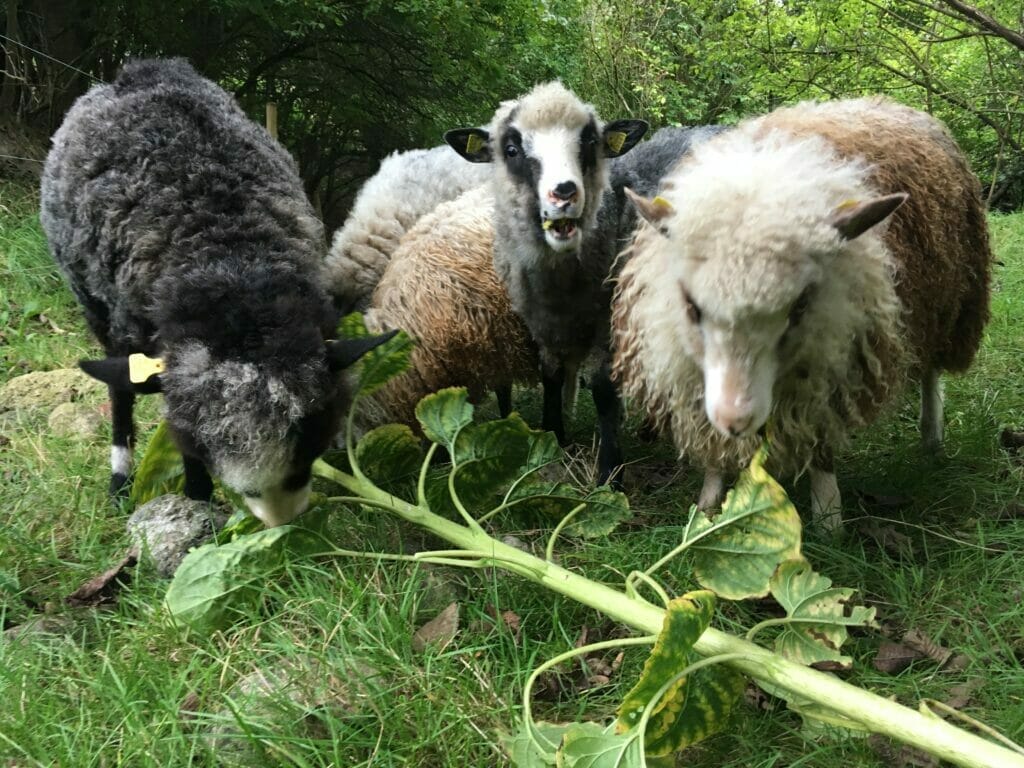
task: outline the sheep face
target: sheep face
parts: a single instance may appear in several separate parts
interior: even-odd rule
[[[630,193],[642,216],[657,229],[647,233],[648,245],[657,252],[665,273],[664,306],[672,313],[678,345],[703,374],[704,408],[709,422],[724,436],[743,439],[754,435],[767,423],[782,384],[807,364],[806,353],[816,346],[807,342],[808,336],[828,334],[829,312],[847,304],[841,281],[827,279],[835,258],[855,259],[847,244],[893,212],[907,196],[893,195],[835,207],[816,221],[794,223],[793,217],[769,205],[754,206],[738,219],[715,210],[661,198],[646,200]]]
[[[584,233],[594,226],[602,194],[608,183],[606,158],[620,156],[633,147],[646,132],[647,123],[637,120],[624,120],[602,125],[593,107],[582,102],[557,81],[538,86],[518,101],[502,103],[489,129],[456,129],[445,133],[445,140],[465,158],[473,162],[496,162],[494,182],[498,198],[509,201],[519,226],[555,253],[575,252],[580,248]]]

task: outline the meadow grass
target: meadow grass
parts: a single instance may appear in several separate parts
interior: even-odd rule
[[[361,559],[297,560],[267,585],[261,608],[232,630],[205,638],[170,623],[160,604],[166,585],[143,566],[113,604],[103,608],[68,609],[63,599],[82,582],[118,562],[128,545],[124,511],[106,498],[108,430],[89,442],[49,435],[44,412],[0,413],[0,613],[7,628],[41,615],[70,621],[69,633],[0,641],[0,761],[11,766],[183,766],[187,765],[418,766],[433,768],[502,765],[497,730],[515,728],[522,684],[534,666],[581,641],[626,635],[624,629],[572,601],[493,570],[470,572]],[[992,217],[998,257],[992,319],[981,355],[970,374],[946,382],[947,456],[935,461],[916,447],[916,399],[912,394],[857,440],[837,466],[849,525],[837,538],[805,530],[805,552],[817,569],[877,608],[884,630],[896,639],[913,627],[964,657],[950,670],[923,659],[896,676],[877,672],[870,663],[883,638],[877,631],[855,632],[846,650],[856,660],[849,681],[914,707],[923,696],[943,700],[958,683],[981,680],[965,710],[1019,742],[1024,738],[1024,514],[1019,500],[1024,464],[998,446],[1001,428],[1024,425],[1020,319],[1024,313],[1024,214]],[[0,183],[0,384],[23,372],[69,367],[80,357],[100,354],[45,249],[32,190]],[[626,430],[632,521],[604,540],[558,547],[561,564],[609,584],[656,559],[678,542],[679,524],[700,488],[699,472],[677,462],[670,444],[640,442],[635,416]],[[680,766],[884,766],[864,738],[821,735],[775,701],[753,700],[740,706],[725,732],[679,757]],[[605,682],[593,677],[597,662],[567,664],[540,685],[534,713],[547,719],[607,718],[636,678],[645,654],[630,650]],[[340,548],[409,552],[436,542],[379,512],[340,508],[333,512],[330,534]],[[235,685],[258,670],[265,676],[302,668],[321,684],[311,694],[320,717],[283,695],[257,712],[238,706]],[[447,647],[413,651],[413,632],[454,599],[461,606],[461,631]],[[771,610],[757,602],[724,606],[716,622],[725,631],[742,632]],[[551,523],[507,516],[500,531],[541,547]],[[685,561],[660,574],[671,592],[695,587]],[[582,396],[573,429],[580,442],[589,443],[594,410]],[[158,398],[147,398],[138,412],[143,444],[158,419]],[[536,393],[517,392],[517,404],[531,424],[540,416]],[[568,468],[583,478],[592,473],[591,452],[584,449]],[[806,480],[788,486],[799,509],[808,508]],[[494,617],[514,611],[519,633]]]

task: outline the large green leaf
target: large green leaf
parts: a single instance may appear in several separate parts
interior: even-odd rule
[[[162,420],[151,437],[133,479],[130,498],[133,505],[138,506],[166,493],[181,493],[184,486],[184,469],[181,455],[172,437],[166,421]]]
[[[455,442],[452,460],[455,488],[460,500],[467,509],[475,510],[491,508],[499,492],[504,489],[518,476],[521,465],[527,458],[530,447],[530,429],[518,415],[514,414],[507,418],[478,425],[471,425],[461,430]]]
[[[553,432],[531,431],[530,436],[530,447],[527,459],[521,468],[519,474],[524,475],[560,460],[563,456],[563,452]]]
[[[560,745],[565,732],[576,724],[559,724],[541,721],[533,723],[532,729],[535,739],[544,746],[544,750],[538,748],[523,725],[516,734],[499,733],[499,738],[509,757],[514,768],[543,768],[556,765],[556,752]]]
[[[700,584],[720,596],[734,600],[768,595],[769,581],[781,562],[801,556],[801,525],[798,513],[781,486],[763,469],[768,447],[762,446],[726,498],[720,513],[711,520],[694,506],[683,534],[683,542],[690,542],[694,558],[694,573]]]
[[[178,568],[165,596],[165,604],[173,617],[199,631],[206,632],[225,627],[256,604],[263,592],[262,588],[270,575],[284,564],[287,554],[286,542],[296,529],[291,526],[279,526],[240,537],[226,544],[206,544],[190,552]]]
[[[389,424],[370,431],[361,438],[355,448],[356,459],[362,472],[378,486],[390,490],[397,484],[416,479],[423,460],[423,453],[420,440],[407,425]]]
[[[775,650],[783,656],[799,663],[808,665],[827,661],[845,668],[852,666],[852,660],[838,651],[847,639],[847,626],[874,626],[875,609],[852,605],[847,616],[847,603],[855,590],[847,588],[833,588],[831,580],[815,572],[806,560],[794,559],[781,564],[771,581],[771,593],[785,610],[789,621],[775,640]]]
[[[642,742],[635,734],[619,734],[614,731],[614,727],[604,728],[594,723],[579,723],[572,726],[565,732],[558,754],[558,768],[640,768],[643,764]]]
[[[404,331],[400,331],[394,337],[362,356],[354,367],[357,374],[357,394],[361,396],[372,394],[392,378],[407,370],[410,364],[410,354],[413,347],[413,341]],[[372,335],[366,328],[362,315],[354,312],[342,319],[338,330],[342,336],[350,338],[360,338]]]
[[[565,482],[545,481],[531,476],[519,483],[509,495],[509,500],[517,502],[516,509],[532,511],[553,519],[558,519],[566,515],[581,503],[586,503],[586,508],[578,513],[564,529],[565,534],[572,537],[591,539],[606,536],[631,516],[628,499],[624,494],[605,486],[589,491],[582,491]]]
[[[666,755],[696,743],[722,728],[745,686],[743,676],[723,665],[699,670],[676,680],[654,706],[645,735],[645,750],[648,755]],[[682,672],[693,660],[693,646],[709,625],[714,612],[715,596],[711,591],[696,591],[673,599],[668,606],[662,630],[645,664],[639,681],[627,695],[619,709],[617,727],[620,732],[629,732],[639,724],[644,710],[667,682]]]
[[[473,418],[473,406],[469,402],[465,388],[454,387],[440,390],[423,398],[416,406],[415,413],[426,437],[451,451],[459,432],[470,424]]]

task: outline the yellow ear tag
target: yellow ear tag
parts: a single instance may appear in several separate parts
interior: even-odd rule
[[[607,134],[605,138],[606,144],[610,150],[616,154],[620,152],[628,136],[623,132],[614,131]]]
[[[140,384],[145,382],[152,376],[164,372],[166,368],[163,358],[151,358],[142,353],[133,353],[128,356],[129,372],[129,379],[132,384]]]
[[[467,137],[465,151],[468,154],[475,154],[485,146],[484,140],[479,136],[475,134],[469,134]]]
[[[652,203],[656,207],[664,209],[668,211],[674,211],[674,207],[672,205],[668,200],[664,198],[659,195],[653,198]]]

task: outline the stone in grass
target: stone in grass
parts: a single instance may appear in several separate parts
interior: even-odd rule
[[[170,578],[188,552],[211,538],[215,530],[223,526],[228,516],[206,502],[193,500],[174,494],[167,494],[156,498],[138,508],[127,521],[127,528],[134,544],[139,545],[144,557],[154,564],[159,575]]]
[[[36,371],[8,380],[0,389],[0,411],[40,408],[52,408],[62,403],[75,401],[87,398],[100,399],[106,395],[106,387],[98,381],[88,376],[78,369],[60,369],[49,371]]]
[[[210,719],[214,722],[209,731],[209,745],[218,765],[235,767],[274,764],[285,758],[290,745],[297,739],[326,740],[332,736],[328,721],[357,718],[369,711],[372,690],[382,685],[379,673],[367,663],[350,658],[335,666],[308,654],[268,661],[238,681],[227,694],[228,704]],[[277,743],[285,747],[280,752],[276,748]]]
[[[73,619],[67,616],[53,615],[39,615],[29,619],[23,623],[7,629],[3,631],[3,640],[4,644],[16,642],[28,642],[41,641],[52,642],[65,640],[75,632],[77,624]]]
[[[90,440],[98,434],[105,420],[96,407],[77,402],[67,402],[57,405],[48,417],[48,424],[50,433],[57,436],[83,440]]]

